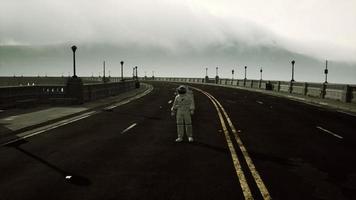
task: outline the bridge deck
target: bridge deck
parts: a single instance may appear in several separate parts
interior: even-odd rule
[[[176,85],[165,83],[153,83],[155,88],[151,93],[133,102],[104,111],[47,131],[40,135],[0,148],[0,199],[243,199],[245,194],[241,188],[243,184],[236,174],[231,151],[227,145],[227,139],[214,106],[206,96],[195,90],[196,113],[193,117],[195,143],[175,143],[176,133],[175,121],[169,114],[170,105]],[[346,114],[304,104],[295,101],[247,91],[209,86],[195,85],[214,96],[225,109],[237,131],[262,180],[273,199],[355,199],[356,183],[356,159],[354,155],[356,143],[356,118]],[[256,182],[243,152],[235,140],[230,128],[227,129],[234,149],[254,199],[262,199],[261,190]]]

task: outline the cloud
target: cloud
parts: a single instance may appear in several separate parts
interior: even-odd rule
[[[33,45],[72,43],[93,44],[97,43],[121,45],[136,45],[148,50],[152,47],[162,47],[173,53],[183,53],[189,50],[204,51],[214,45],[233,46],[237,43],[254,46],[275,45],[289,50],[311,55],[321,59],[327,58],[336,60],[351,61],[356,61],[356,46],[356,15],[353,11],[356,6],[355,1],[344,1],[302,0],[297,2],[290,0],[275,0],[266,2],[261,0],[242,1],[223,0],[219,1],[207,0],[132,0],[128,1],[120,0],[97,0],[93,1],[79,0],[0,0],[0,45],[16,45],[20,44]]]

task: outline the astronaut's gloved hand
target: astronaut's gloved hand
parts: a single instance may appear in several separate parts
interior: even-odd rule
[[[194,110],[190,110],[190,114],[193,115],[194,115]]]

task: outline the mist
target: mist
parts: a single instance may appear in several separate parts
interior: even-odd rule
[[[125,73],[129,77],[133,66],[139,66],[139,75],[151,75],[154,70],[156,76],[177,76],[202,77],[206,74],[204,68],[208,66],[210,76],[215,76],[215,67],[219,67],[219,76],[230,77],[232,68],[237,72],[237,78],[242,78],[243,66],[248,66],[248,77],[259,79],[259,69],[263,67],[265,79],[290,80],[290,60],[296,60],[296,80],[322,82],[325,58],[330,61],[330,81],[342,83],[356,83],[356,25],[355,2],[345,1],[300,1],[296,6],[294,1],[276,1],[266,2],[254,0],[247,3],[243,1],[176,1],[170,0],[164,1],[154,0],[140,1],[136,0],[128,1],[107,0],[103,1],[90,1],[78,0],[74,1],[36,0],[21,1],[17,0],[0,0],[2,5],[0,9],[0,75],[58,75],[71,73],[71,52],[69,47],[74,44],[78,46],[78,73],[84,76],[99,75],[103,59],[107,62],[108,70],[115,76],[119,75],[119,61],[125,60]]]

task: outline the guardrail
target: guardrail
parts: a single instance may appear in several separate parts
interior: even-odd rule
[[[282,81],[259,80],[241,79],[217,79],[195,78],[185,78],[163,77],[149,77],[141,78],[141,80],[162,81],[176,82],[197,83],[204,83],[220,85],[229,85],[239,87],[251,88],[265,90],[269,90],[277,92],[287,93],[307,96],[325,99],[329,99],[343,102],[348,103],[356,103],[356,85],[337,84],[323,83],[294,82]]]
[[[84,84],[80,85],[79,90],[73,92],[78,93],[73,97],[69,92],[70,86],[64,84],[60,85],[46,85],[48,86],[41,85],[1,87],[0,90],[0,108],[5,108],[26,105],[32,106],[34,104],[52,103],[54,102],[58,103],[71,104],[77,101],[79,96],[80,103],[85,102],[116,95],[136,87],[136,81],[132,80],[117,82],[102,83],[98,83]]]

